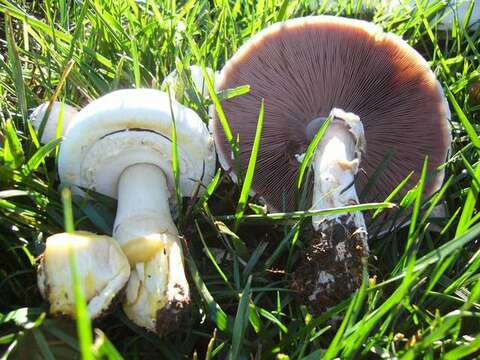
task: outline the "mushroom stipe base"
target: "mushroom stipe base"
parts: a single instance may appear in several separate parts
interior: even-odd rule
[[[178,328],[179,324],[182,324],[184,320],[190,312],[191,304],[189,296],[185,296],[189,293],[188,289],[184,289],[180,284],[174,284],[175,289],[184,301],[177,301],[176,300],[170,301],[162,308],[157,311],[156,316],[156,332],[159,336],[163,336],[169,333]]]
[[[130,267],[127,259],[114,239],[107,236],[98,235],[84,231],[77,231],[70,233],[61,233],[50,236],[46,242],[46,249],[39,261],[37,281],[41,295],[50,303],[50,312],[55,315],[65,317],[76,318],[75,301],[71,288],[73,284],[73,276],[70,270],[70,256],[75,256],[77,264],[77,273],[79,277],[79,282],[84,294],[89,315],[93,319],[101,317],[108,313],[123,296],[130,273]]]
[[[127,284],[125,284],[112,299],[110,304],[98,314],[91,318],[94,324],[100,324],[103,319],[107,316],[115,312],[120,304],[122,303],[126,292]],[[71,321],[73,317],[71,314],[67,314],[60,311],[55,311],[49,310],[51,315],[57,318],[66,320]],[[69,293],[65,292],[65,301],[74,300],[73,293]],[[37,267],[37,272],[43,272],[42,263]],[[48,302],[50,300],[42,294],[41,295],[43,299]],[[49,285],[45,287],[47,294],[50,292]],[[42,257],[38,260],[43,262]]]
[[[337,219],[324,221],[324,230],[316,231],[308,243],[308,248],[305,252],[301,264],[294,273],[292,287],[296,291],[301,302],[306,303],[315,314],[320,314],[348,297],[361,286],[363,274],[363,267],[367,265],[368,250],[364,245],[366,241],[366,233],[358,229],[352,221],[350,214],[339,217],[340,224]]]

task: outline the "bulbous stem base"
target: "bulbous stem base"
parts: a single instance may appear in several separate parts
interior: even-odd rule
[[[125,312],[130,319],[138,325],[162,335],[176,328],[185,312],[190,307],[190,298],[189,287],[185,274],[181,241],[176,227],[171,216],[168,200],[170,196],[165,175],[159,167],[149,164],[137,164],[127,168],[121,175],[118,186],[118,205],[114,228],[114,237],[121,245],[132,267],[132,273],[127,288],[127,295],[123,305]]]

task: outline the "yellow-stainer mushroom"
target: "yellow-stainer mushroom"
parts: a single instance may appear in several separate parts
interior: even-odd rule
[[[130,275],[130,267],[127,259],[117,242],[109,236],[99,235],[85,231],[79,231],[72,233],[58,233],[47,238],[45,250],[41,257],[38,272],[38,285],[42,297],[50,303],[49,310],[54,315],[75,318],[76,314],[69,254],[70,250],[75,254],[81,285],[86,299],[89,316],[93,319],[99,318],[109,312],[114,305],[122,296]],[[60,133],[62,137],[78,113],[77,108],[54,100],[51,106],[50,112],[46,120],[40,143],[47,143],[56,138],[58,123],[62,121]],[[34,129],[38,132],[50,104],[46,102],[34,109],[30,117]]]
[[[428,171],[432,175],[425,188],[425,194],[430,195],[440,187],[444,176],[443,171],[435,172],[436,168],[445,161],[450,143],[448,120],[450,113],[440,84],[422,56],[399,37],[365,21],[326,16],[313,16],[277,23],[261,31],[241,47],[220,72],[215,86],[221,90],[249,84],[250,93],[221,102],[234,138],[240,138],[239,169],[244,172],[248,163],[255,134],[261,99],[265,102],[264,125],[252,188],[275,211],[296,211],[296,183],[301,159],[312,139],[325,119],[332,114],[333,120],[316,149],[312,164],[314,170],[312,210],[351,205],[363,201],[383,201],[410,172],[414,172],[405,191],[417,183],[424,160],[428,154]],[[367,233],[363,213],[356,213],[312,218],[314,237],[305,240],[308,250],[294,276],[293,286],[315,311],[320,312],[348,296],[361,284],[362,266],[368,256]],[[237,170],[219,118],[214,114],[212,127],[220,162],[225,169]],[[357,193],[361,193],[369,178],[391,150],[393,157],[366,197],[359,199]]]
[[[206,126],[195,112],[171,99],[165,92],[149,89],[126,89],[112,92],[94,101],[81,110],[67,131],[59,153],[58,172],[62,182],[95,191],[119,200],[114,224],[113,235],[130,261],[131,271],[123,307],[128,317],[138,325],[161,334],[171,331],[190,304],[189,288],[185,275],[180,237],[171,215],[169,205],[175,202],[175,182],[173,172],[172,142],[173,126],[175,120],[179,168],[179,188],[183,196],[192,196],[198,189],[200,194],[213,177],[215,164],[215,152],[213,142]]]

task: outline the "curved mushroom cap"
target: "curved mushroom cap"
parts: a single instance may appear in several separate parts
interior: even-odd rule
[[[63,135],[70,124],[78,113],[78,110],[73,106],[56,101],[53,102],[53,103],[42,134],[40,141],[45,144],[55,138],[56,138],[57,128],[61,111],[63,105],[63,114],[61,135]],[[35,130],[38,132],[50,102],[45,102],[35,108],[30,116],[30,119]]]
[[[240,165],[244,172],[247,166],[255,133],[261,99],[265,98],[264,125],[252,188],[275,210],[292,210],[295,206],[297,174],[302,156],[321,123],[318,119],[327,117],[333,107],[358,115],[363,123],[366,137],[366,152],[361,165],[366,174],[360,172],[355,182],[360,194],[366,183],[389,151],[393,151],[393,157],[366,197],[362,201],[382,200],[413,170],[410,187],[417,182],[425,156],[429,157],[429,171],[433,172],[446,158],[450,141],[448,120],[450,112],[441,87],[426,61],[412,48],[398,36],[383,32],[379,27],[364,21],[325,16],[293,19],[267,27],[242,46],[222,70],[216,84],[220,91],[249,83],[251,89],[248,94],[223,101],[222,105],[234,137],[240,139]],[[234,168],[230,149],[216,113],[214,115],[213,130],[220,161],[224,168]],[[438,188],[443,180],[443,173],[439,173],[426,185],[426,193],[430,194]]]
[[[158,166],[165,173],[170,191],[174,192],[173,160],[172,151],[173,115],[176,125],[177,145],[180,174],[180,190],[183,196],[192,196],[200,182],[206,186],[214,175],[215,153],[213,142],[206,126],[195,112],[172,99],[171,104],[168,94],[154,89],[127,89],[112,92],[94,101],[82,109],[68,129],[60,149],[58,165],[59,176],[63,182],[90,189],[114,198],[117,198],[117,183],[122,172],[129,166],[141,163],[148,163]]]

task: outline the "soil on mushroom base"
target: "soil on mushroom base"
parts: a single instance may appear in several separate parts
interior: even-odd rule
[[[328,224],[325,231],[314,232],[307,245],[308,247],[303,256],[303,260],[293,275],[292,287],[296,292],[301,302],[309,304],[310,308],[315,314],[319,314],[349,297],[354,291],[361,286],[363,267],[366,262],[366,255],[368,251],[364,246],[364,235],[348,220],[351,216],[345,215],[340,218],[340,223],[335,220],[326,220]]]

